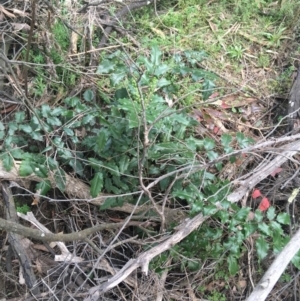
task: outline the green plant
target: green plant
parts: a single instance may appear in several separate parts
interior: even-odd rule
[[[219,224],[218,228],[206,222],[202,227],[192,233],[179,244],[153,261],[151,267],[160,272],[166,258],[170,256],[181,270],[197,270],[205,261],[216,260],[219,270],[226,269],[232,275],[236,274],[239,268],[238,263],[244,251],[243,241],[257,230],[261,236],[256,241],[257,255],[259,259],[263,259],[269,251],[278,252],[287,241],[281,226],[288,223],[288,216],[282,213],[277,215],[271,207],[267,214],[267,223],[261,213],[257,211],[255,222],[246,221],[251,208],[242,208],[227,201],[226,197],[230,191],[230,183],[221,179],[201,165],[202,161],[220,171],[222,167],[221,155],[227,154],[227,160],[231,158],[234,151],[249,146],[253,141],[239,132],[234,136],[223,134],[218,145],[214,139],[195,137],[195,128],[198,124],[189,114],[188,108],[184,107],[184,96],[176,98],[181,93],[179,83],[184,77],[185,82],[196,83],[200,100],[205,100],[212,94],[214,85],[211,74],[199,68],[197,63],[204,58],[204,52],[186,51],[165,59],[159,47],[153,47],[149,56],[141,55],[134,61],[128,59],[125,53],[118,51],[104,57],[97,70],[98,75],[109,78],[110,84],[110,96],[106,95],[107,110],[100,109],[94,100],[96,96],[92,90],[88,89],[81,95],[64,99],[63,105],[52,108],[45,104],[35,110],[29,121],[24,112],[18,112],[6,127],[0,121],[0,135],[5,137],[0,157],[6,170],[13,168],[13,159],[22,160],[19,172],[22,177],[34,174],[44,180],[35,186],[41,195],[46,195],[52,185],[47,178],[50,170],[55,179],[57,187],[63,192],[65,188],[65,170],[72,169],[77,175],[90,181],[90,193],[93,198],[103,192],[115,194],[128,194],[128,197],[108,198],[100,209],[106,209],[115,206],[122,206],[124,202],[137,202],[132,195],[141,184],[141,180],[146,184],[159,178],[153,190],[159,201],[166,197],[184,205],[189,204],[191,217],[200,213],[210,217]],[[145,195],[140,202],[147,202],[151,196]],[[177,224],[168,224],[169,231]],[[298,266],[298,258],[293,262]],[[178,99],[170,103],[169,99]],[[45,146],[45,136],[48,142]]]
[[[26,214],[31,211],[31,208],[26,204],[25,204],[21,206],[17,204],[16,208],[17,212],[24,214]]]
[[[269,40],[270,44],[276,47],[279,47],[282,39],[286,39],[290,37],[286,36],[284,36],[284,32],[285,32],[287,28],[280,26],[279,27],[275,29],[273,33],[268,32],[264,32],[263,35]]]
[[[225,295],[215,290],[213,290],[207,297],[212,301],[225,301],[227,300]]]
[[[230,58],[239,60],[242,59],[242,58],[244,54],[245,50],[242,46],[243,45],[231,45],[233,46],[229,46],[228,49],[227,53],[230,57]]]

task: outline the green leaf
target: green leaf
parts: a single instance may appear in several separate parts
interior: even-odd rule
[[[107,133],[105,131],[101,131],[97,134],[99,135],[96,137],[97,148],[97,152],[100,152],[105,148],[108,137],[107,139]]]
[[[230,144],[232,140],[232,136],[228,134],[223,134],[221,137],[221,142],[224,147],[228,147]]]
[[[258,221],[258,223],[262,221],[263,219],[263,214],[260,210],[256,210],[255,213],[255,219],[257,223]]]
[[[117,198],[107,198],[104,203],[104,205],[103,203],[100,207],[100,210],[104,210],[117,206],[118,204]]]
[[[38,141],[44,141],[44,139],[43,135],[39,132],[32,132],[31,134],[31,138]]]
[[[52,110],[51,111],[51,116],[57,116],[55,117],[63,115],[67,110],[64,108],[60,107],[56,107]]]
[[[83,167],[80,161],[81,160],[76,159],[72,159],[74,158],[70,159],[69,164],[78,175],[83,176]]]
[[[274,207],[270,207],[267,211],[266,215],[269,221],[273,220],[275,218],[276,214],[275,209]]]
[[[48,171],[46,167],[41,165],[35,165],[33,169],[33,171],[38,177],[42,178],[46,178],[48,175]]]
[[[119,107],[127,112],[127,119],[129,123],[129,128],[135,128],[139,126],[139,118],[138,113],[141,109],[140,104],[129,99],[121,99],[120,102]]]
[[[151,61],[155,66],[159,66],[161,62],[161,57],[162,53],[158,47],[159,46],[153,46],[151,49]]]
[[[156,83],[156,87],[159,88],[167,86],[171,84],[172,83],[168,80],[164,78],[162,78]]]
[[[289,214],[285,213],[279,213],[277,216],[276,221],[277,219],[277,223],[278,222],[285,225],[289,225],[290,223],[290,218]]]
[[[60,190],[62,192],[66,191],[65,190],[66,180],[65,172],[60,168],[58,168],[54,173],[54,177],[56,185]]]
[[[211,150],[215,148],[215,144],[214,140],[207,138],[206,137],[203,141],[203,145],[206,151],[207,150]]]
[[[16,123],[20,123],[24,121],[25,119],[25,112],[23,111],[19,111],[15,113],[15,119]],[[1,127],[0,129],[1,131]]]
[[[64,101],[68,106],[73,107],[74,107],[81,103],[80,99],[77,97],[69,97],[64,100]]]
[[[48,180],[46,180],[41,182],[36,185],[36,190],[40,190],[40,195],[41,195],[45,196],[49,191],[51,188],[51,182]]]
[[[74,131],[73,130],[66,127],[63,128],[64,133],[68,136],[74,136]]]
[[[5,136],[5,132],[1,130],[0,131],[0,140],[2,140]]]
[[[34,164],[31,162],[25,160],[24,159],[21,163],[19,170],[19,175],[23,177],[29,176],[30,175],[34,173],[33,168],[34,170]]]
[[[255,241],[258,257],[261,260],[267,256],[269,248],[269,244],[266,241],[264,237],[261,236]]]
[[[208,204],[204,206],[203,207],[203,215],[205,216],[212,215],[217,212],[217,210],[216,206],[212,205],[208,205]]]
[[[207,155],[210,161],[212,161],[218,158],[219,156],[219,154],[217,152],[213,151],[209,151],[208,150]]]
[[[117,72],[112,73],[110,77],[110,81],[112,86],[116,86],[125,78],[126,74],[127,73],[123,70],[119,70],[118,68]]]
[[[106,162],[102,165],[114,176],[120,176],[119,169],[115,162],[111,161],[107,161],[109,162]]]
[[[11,136],[13,136],[16,130],[18,130],[18,126],[17,123],[13,122],[9,122],[8,125],[9,131],[8,129],[8,134]]]
[[[101,172],[97,172],[94,177],[91,181],[91,185],[90,192],[92,197],[94,197],[98,196],[101,191],[103,187],[103,174]]]
[[[33,132],[31,131],[33,131],[31,126],[28,124],[20,124],[19,127],[20,130],[24,131],[24,132],[29,134]]]
[[[213,93],[215,86],[215,84],[210,80],[204,80],[203,86],[204,92],[202,93],[203,95],[203,99],[206,100],[207,100],[212,93]]]
[[[162,76],[163,75],[170,70],[170,67],[168,65],[164,64],[159,64],[161,65],[157,65],[159,66],[155,68],[155,70],[154,75],[158,77]],[[168,83],[171,84],[171,82]]]
[[[236,135],[237,141],[239,144],[241,148],[245,148],[252,144],[253,143],[253,139],[251,138],[245,137],[243,133],[237,133]]]
[[[95,96],[93,91],[90,89],[89,89],[85,91],[83,95],[84,100],[88,102],[89,102],[93,100]]]
[[[95,116],[92,114],[87,114],[89,115],[85,115],[82,119],[82,125],[91,124],[89,123],[94,123],[95,119]]]
[[[250,236],[252,234],[257,230],[257,225],[250,223],[246,223],[248,224],[244,224],[243,228],[244,234],[246,238]]]
[[[200,269],[200,265],[199,261],[193,260],[188,260],[187,264],[187,268],[191,271],[198,271]]]
[[[110,60],[104,59],[99,65],[97,69],[97,74],[102,74],[109,73],[114,70],[115,66],[115,63],[114,62]]]
[[[273,230],[273,232],[275,232],[281,235],[283,235],[283,232],[282,225],[275,221],[271,221],[269,225],[270,225],[270,226]]]
[[[191,72],[191,76],[194,81],[198,81],[204,78],[205,76],[205,72],[204,74],[203,70],[194,70]]]
[[[300,252],[298,252],[293,258],[291,261],[295,267],[299,270],[300,268]]]
[[[246,207],[240,209],[236,212],[235,217],[236,219],[240,221],[246,221],[246,220],[251,209]]]
[[[10,171],[12,169],[13,165],[13,159],[10,154],[5,153],[1,155],[1,158],[3,166],[4,167],[6,171]]]
[[[238,269],[239,269],[237,260],[234,256],[230,255],[227,258],[227,260],[229,272],[231,275],[235,275],[238,271]]]
[[[0,131],[4,131],[5,129],[5,128],[4,124],[0,121]]]
[[[51,115],[51,109],[49,105],[44,104],[43,106],[42,104],[41,110],[42,116],[45,118]]]
[[[259,223],[258,225],[258,229],[263,233],[269,236],[271,233],[269,225],[268,225],[265,223]]]
[[[129,165],[129,161],[130,162],[128,157],[129,156],[123,155],[119,158],[118,163],[120,173],[125,173],[127,170]]]
[[[56,117],[48,117],[47,120],[48,123],[53,126],[61,126],[62,124],[62,122]]]
[[[18,159],[22,159],[23,157],[24,151],[22,149],[14,148],[16,149],[12,149],[10,152],[13,157],[13,158]]]

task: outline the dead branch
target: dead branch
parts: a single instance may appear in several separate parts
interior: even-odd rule
[[[286,268],[287,266],[295,255],[300,249],[300,227],[290,241],[279,254],[273,262],[262,278],[254,289],[250,296],[248,297],[247,301],[264,301]]]
[[[15,255],[18,259],[20,264],[20,268],[23,274],[24,279],[27,286],[35,296],[41,294],[37,285],[37,281],[34,272],[33,272],[31,260],[24,247],[22,243],[22,238],[21,233],[18,234],[12,231],[8,233],[8,239],[10,246],[14,252]],[[12,223],[17,224],[17,219],[18,219],[11,190],[10,189],[7,183],[2,183],[2,195],[5,203],[6,213],[6,218]]]
[[[233,192],[227,196],[228,201],[235,203],[242,199],[248,191],[252,190],[257,184],[268,176],[273,172],[275,168],[279,167],[285,162],[290,159],[299,152],[300,146],[300,140],[293,142],[286,145],[283,152],[278,151],[279,154],[273,159],[263,164],[258,168],[254,171],[250,171],[250,176],[246,177],[246,179],[242,181],[238,181],[239,187]]]
[[[135,259],[131,259],[118,273],[102,285],[90,289],[90,296],[83,301],[94,301],[99,300],[101,294],[115,287],[125,279],[135,270],[140,267],[145,274],[148,275],[149,264],[151,260],[157,256],[170,248],[178,243],[201,225],[209,216],[205,217],[201,214],[199,214],[192,219],[189,219],[184,222],[178,227],[178,231],[176,232],[165,241],[149,250],[139,255],[139,257]]]

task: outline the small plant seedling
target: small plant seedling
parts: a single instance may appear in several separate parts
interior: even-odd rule
[[[245,50],[242,46],[243,45],[238,44],[237,45],[229,46],[228,49],[227,53],[230,57],[230,58],[238,60],[242,59],[244,54]]]

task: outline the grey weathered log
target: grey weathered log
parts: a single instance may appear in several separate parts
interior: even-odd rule
[[[278,255],[257,285],[251,294],[246,301],[264,301],[268,296],[274,286],[280,277],[281,276],[292,259],[300,249],[300,227],[290,241]]]
[[[24,247],[21,242],[23,237],[19,234],[12,232],[8,232],[8,241],[12,248],[15,254],[18,259],[23,272],[24,279],[27,286],[31,291],[33,295],[39,295],[40,293],[35,275],[32,268],[31,260]],[[13,198],[12,193],[7,183],[2,183],[2,195],[5,203],[6,213],[6,218],[11,221],[17,224],[18,220]]]
[[[288,125],[289,129],[293,134],[298,129],[299,131],[300,123],[300,67],[297,72],[297,75],[292,86],[289,96],[288,111]]]

